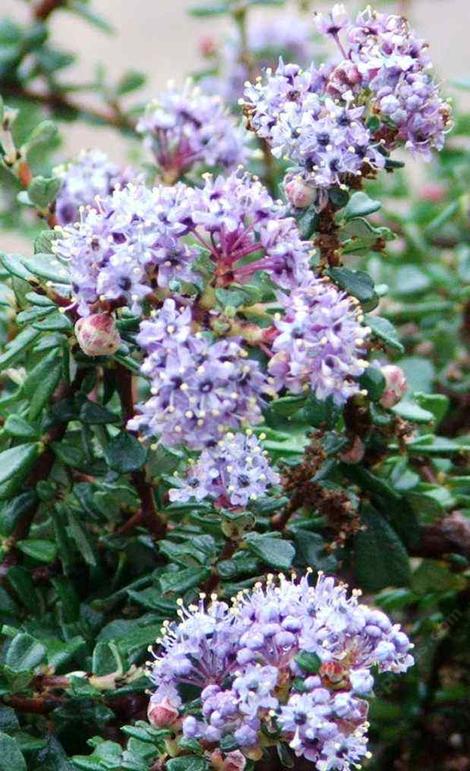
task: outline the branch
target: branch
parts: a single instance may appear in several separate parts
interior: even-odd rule
[[[2,94],[7,97],[10,96],[31,101],[40,104],[54,111],[66,110],[74,113],[76,117],[81,116],[92,120],[101,124],[106,125],[123,130],[134,131],[135,125],[131,119],[120,111],[114,110],[104,111],[89,105],[77,102],[59,91],[51,92],[46,92],[28,88],[18,83],[11,84],[2,84]]]
[[[466,518],[458,511],[454,511],[449,515],[434,523],[423,527],[421,533],[421,539],[419,545],[412,551],[412,555],[432,559],[440,559],[452,553],[461,555],[470,560],[470,521]]]
[[[46,21],[52,14],[56,10],[61,7],[65,5],[65,0],[42,0],[38,5],[33,8],[33,17],[35,21]]]
[[[165,536],[167,528],[166,523],[157,510],[154,497],[153,488],[150,482],[147,480],[145,470],[140,469],[131,473],[131,478],[139,496],[141,504],[140,517],[143,523],[156,540],[160,540]],[[123,413],[124,425],[134,416],[135,412],[134,403],[132,374],[127,368],[119,363],[116,370],[116,382]],[[135,516],[132,519],[137,523]]]

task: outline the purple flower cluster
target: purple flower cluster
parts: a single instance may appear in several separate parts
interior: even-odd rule
[[[317,68],[313,65],[304,71],[296,64],[285,64],[281,60],[275,73],[267,69],[266,77],[246,86],[244,104],[250,125],[259,137],[267,141],[276,157],[284,156],[294,162],[307,180],[321,188],[348,183],[348,175],[367,175],[383,167],[387,154],[400,144],[428,158],[432,148],[441,149],[450,120],[449,105],[440,98],[438,87],[430,73],[430,64],[426,45],[416,37],[402,17],[378,13],[369,8],[359,14],[354,23],[339,3],[330,13],[317,15],[317,29],[337,42],[339,58]]]
[[[356,176],[384,167],[385,159],[365,122],[366,108],[346,100],[340,102],[324,94],[324,79],[313,65],[305,71],[296,64],[284,64],[281,60],[275,74],[268,69],[265,82],[259,80],[254,84],[247,84],[245,91],[245,106],[251,126],[259,137],[267,141],[276,157],[286,157],[303,170],[306,179],[323,188],[341,184],[349,174]]]
[[[225,44],[218,59],[218,76],[205,78],[202,85],[205,91],[221,94],[227,103],[235,103],[242,96],[245,83],[254,67],[256,72],[275,65],[280,54],[290,61],[294,61],[306,66],[312,59],[314,50],[311,24],[304,18],[293,13],[283,13],[268,17],[256,18],[250,17],[247,30],[247,45],[252,61],[250,69],[244,59],[239,35],[230,37]]]
[[[147,354],[142,366],[142,372],[151,381],[151,397],[139,407],[140,414],[130,421],[128,427],[148,436],[158,436],[165,445],[184,444],[191,449],[200,449],[215,444],[227,430],[259,422],[261,418],[262,395],[267,392],[267,382],[257,362],[251,359],[235,337],[213,342],[207,334],[192,331],[191,307],[177,310],[174,300],[168,299],[151,320],[142,322],[137,341]]]
[[[57,197],[55,213],[59,225],[65,225],[79,220],[81,206],[95,205],[96,196],[101,198],[110,194],[119,186],[124,185],[130,180],[132,173],[130,169],[121,169],[108,159],[106,154],[97,149],[82,151],[74,161],[56,168],[53,173],[63,181]]]
[[[183,736],[216,746],[227,735],[233,736],[240,749],[251,757],[259,750],[262,735],[271,737],[272,743],[285,742],[299,755],[316,764],[316,769],[345,771],[367,756],[367,703],[363,697],[371,694],[374,680],[370,670],[376,666],[379,671],[404,672],[412,665],[411,645],[406,635],[382,613],[358,602],[359,591],[348,597],[346,586],[320,574],[316,586],[310,586],[307,575],[299,580],[268,576],[266,585],[256,584],[254,590],[238,595],[230,606],[215,599],[206,607],[202,598],[198,605],[179,609],[180,623],[165,623],[154,660],[149,665],[149,674],[156,688],[149,709],[154,712],[162,704],[180,713]],[[186,713],[180,685],[193,685],[200,690],[201,706],[199,712]]]
[[[195,192],[191,216],[195,228],[194,235],[210,254],[215,266],[217,286],[225,286],[233,282],[245,283],[259,269],[268,273],[276,284],[284,288],[296,286],[308,272],[311,247],[308,242],[302,241],[295,221],[292,217],[287,217],[285,208],[280,201],[274,201],[260,181],[246,173],[235,172],[227,178],[207,176],[204,188]]]
[[[269,363],[269,370],[278,389],[285,387],[295,394],[311,388],[316,397],[323,400],[331,396],[335,403],[341,405],[353,394],[360,390],[356,379],[365,371],[368,362],[364,360],[365,342],[369,329],[361,323],[361,318],[354,300],[325,279],[317,279],[311,274],[307,281],[284,298],[284,315],[274,320],[279,335],[273,340],[272,349],[274,354]]]
[[[260,442],[251,432],[234,434],[229,432],[214,446],[203,450],[197,461],[191,465],[181,486],[170,490],[169,496],[171,501],[185,502],[194,499],[199,501],[209,497],[217,499],[224,504],[237,507],[243,506],[265,494],[271,485],[277,484],[280,480],[279,474],[272,469]]]
[[[245,160],[246,152],[243,133],[226,109],[220,97],[204,94],[188,80],[182,90],[176,89],[172,84],[153,101],[148,105],[144,115],[137,124],[137,130],[144,135],[145,143],[153,155],[165,181],[173,183],[196,166],[233,168]]]
[[[128,305],[134,310],[139,310],[142,299],[158,287],[167,287],[171,279],[183,281],[192,281],[191,262],[195,254],[181,239],[188,231],[186,223],[190,190],[183,185],[168,187],[161,186],[150,190],[143,185],[129,185],[124,188],[117,188],[111,196],[96,200],[95,207],[82,210],[79,222],[59,229],[59,237],[54,241],[53,250],[58,258],[68,263],[74,296],[80,315],[89,315],[91,306],[99,301]]]
[[[203,254],[212,261],[216,286],[226,286],[235,281],[244,283],[258,270],[266,271],[279,286],[289,288],[300,282],[308,270],[310,254],[309,244],[302,241],[294,219],[286,216],[284,206],[272,198],[260,182],[249,175],[236,172],[225,178],[207,176],[203,189],[191,188],[182,183],[169,187],[161,185],[151,190],[140,184],[117,188],[111,196],[96,199],[94,207],[82,209],[78,223],[60,228],[53,249],[58,258],[68,263],[74,297],[81,315],[88,315],[97,303],[111,303],[115,306],[128,305],[134,310],[139,310],[143,299],[159,287],[179,292],[182,284],[201,282],[195,262]]]
[[[387,136],[385,129],[381,132],[387,145],[391,146],[403,141],[409,149],[428,158],[432,148],[441,149],[450,120],[450,109],[448,103],[443,101],[439,94],[439,89],[430,72],[432,68],[425,41],[419,39],[410,28],[407,20],[400,16],[376,12],[369,7],[357,16],[353,22],[345,12],[344,6],[335,6],[332,13],[318,18],[318,27],[320,31],[335,38],[343,58],[331,70],[328,80],[327,91],[337,96],[348,99],[351,94],[361,97],[366,91],[370,92],[371,111],[383,121],[384,127],[395,129]]]

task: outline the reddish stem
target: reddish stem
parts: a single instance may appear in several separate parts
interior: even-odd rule
[[[165,536],[167,528],[166,522],[159,514],[156,508],[152,484],[147,480],[145,470],[139,469],[131,473],[131,478],[140,498],[141,505],[140,516],[143,523],[156,540],[160,540]],[[119,364],[116,371],[116,382],[123,412],[124,421],[125,425],[135,414],[134,402],[132,373],[125,367]],[[136,514],[133,518],[135,525],[136,521]]]

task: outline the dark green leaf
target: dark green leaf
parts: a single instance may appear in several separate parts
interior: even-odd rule
[[[369,591],[377,591],[387,586],[395,586],[408,585],[410,578],[410,569],[408,556],[405,547],[387,520],[370,507],[363,511],[362,520],[366,529],[358,534],[355,539],[354,552],[355,573],[358,581],[363,588]]]
[[[277,538],[270,535],[264,535],[256,533],[249,533],[245,539],[248,549],[270,567],[285,570],[291,567],[295,554],[295,549],[292,543],[281,538]]]
[[[384,342],[388,347],[403,354],[404,348],[399,339],[397,331],[392,323],[386,319],[378,316],[366,315],[365,320],[366,323],[370,328],[375,336]]]
[[[105,450],[105,458],[111,469],[121,474],[132,472],[140,468],[145,464],[147,456],[147,452],[144,446],[132,435],[123,431],[116,436],[110,441]]]
[[[27,767],[26,762],[14,738],[11,737],[5,733],[0,732],[0,771],[27,771]]]
[[[20,633],[13,638],[9,645],[5,660],[6,665],[14,672],[20,672],[32,670],[40,664],[44,659],[46,655],[46,649],[40,642],[30,635],[25,633]]]
[[[316,674],[319,670],[322,662],[320,658],[317,654],[311,652],[305,651],[300,651],[295,657],[295,661],[303,670],[309,674]]]
[[[343,211],[343,215],[346,220],[349,220],[354,218],[367,216],[377,211],[381,208],[381,202],[371,198],[365,193],[361,191],[353,193]]]
[[[20,475],[24,476],[29,470],[39,454],[40,446],[38,443],[27,443],[5,450],[0,453],[0,485],[15,475]]]
[[[335,283],[351,295],[357,298],[363,306],[365,310],[369,310],[373,308],[377,305],[378,299],[374,287],[374,283],[369,274],[363,271],[340,267],[329,268],[329,274]]]

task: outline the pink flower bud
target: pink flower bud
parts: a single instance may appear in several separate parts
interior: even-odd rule
[[[217,53],[217,44],[214,38],[208,36],[204,36],[199,42],[199,49],[201,53],[205,58],[209,58],[213,56]]]
[[[238,750],[230,752],[225,756],[222,767],[222,771],[244,771],[246,764],[246,757]]]
[[[171,701],[166,697],[158,701],[154,701],[152,697],[149,703],[147,714],[149,722],[154,726],[160,728],[166,727],[171,725],[179,718],[179,711]]]
[[[385,379],[385,389],[380,399],[380,404],[387,409],[392,407],[399,402],[407,391],[407,383],[405,375],[402,369],[396,365],[389,364],[381,367],[381,372]]]
[[[296,208],[306,208],[314,202],[316,198],[316,189],[305,182],[300,176],[295,176],[285,183],[284,188],[287,197],[292,206]]]
[[[121,343],[121,339],[113,317],[105,312],[100,314],[94,314],[78,320],[75,326],[75,334],[80,347],[84,353],[90,356],[99,356],[110,355],[116,352],[119,348]]]
[[[445,186],[436,182],[429,182],[422,187],[420,197],[424,200],[435,203],[440,203],[445,197],[446,191]]]

